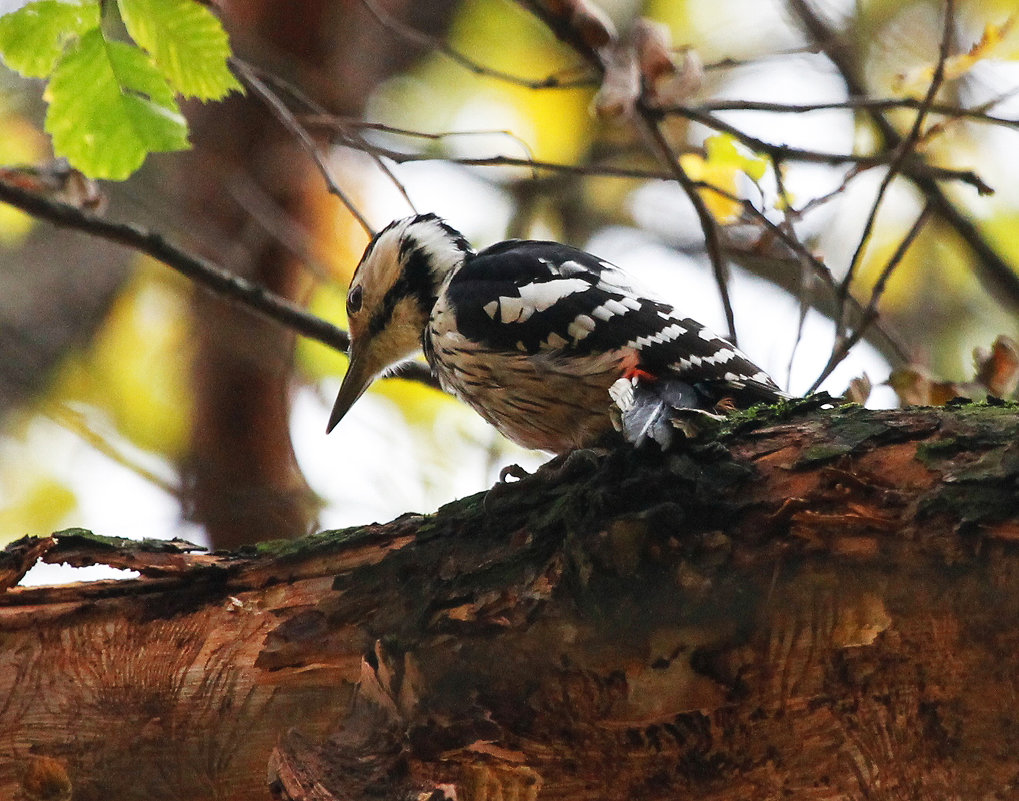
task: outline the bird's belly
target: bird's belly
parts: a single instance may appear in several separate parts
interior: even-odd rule
[[[625,351],[557,359],[549,355],[488,350],[468,341],[446,335],[433,340],[430,354],[433,367],[444,389],[456,395],[473,408],[505,436],[524,447],[560,453],[594,444],[611,430],[609,386],[637,361],[634,353]]]

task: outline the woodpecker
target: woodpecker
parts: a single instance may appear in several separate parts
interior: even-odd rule
[[[396,220],[371,239],[354,274],[347,298],[350,337],[350,363],[329,418],[328,434],[378,375],[422,349],[443,390],[458,396],[507,437],[525,447],[559,453],[606,443],[621,432],[636,444],[648,435],[662,444],[662,414],[684,408],[709,412],[774,402],[788,396],[738,349],[662,300],[634,291],[623,271],[608,262],[576,248],[550,241],[508,240],[475,253],[462,234],[432,213]]]

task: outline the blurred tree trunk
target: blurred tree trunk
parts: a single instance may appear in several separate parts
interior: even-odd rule
[[[434,515],[316,536],[235,556],[192,554],[164,543],[108,542],[77,531],[12,545],[0,563],[0,587],[11,584],[40,552],[50,561],[100,562],[143,570],[140,580],[47,588],[14,588],[0,594],[0,798],[148,799],[410,799],[883,799],[1014,798],[1019,770],[1019,734],[1014,711],[1019,692],[1019,418],[1014,407],[970,405],[942,410],[799,412],[780,420],[760,420],[686,453],[617,452],[451,504]]]
[[[197,351],[195,361],[196,408],[191,449],[184,466],[188,516],[204,524],[215,547],[231,548],[273,537],[295,537],[307,532],[315,524],[315,502],[297,464],[288,432],[289,397],[294,335],[229,303],[198,290],[194,297]],[[181,162],[181,196],[193,225],[192,234],[211,257],[285,297],[299,300],[309,281],[298,256],[251,211],[255,207],[268,210],[279,230],[314,231],[323,205],[324,184],[309,157],[255,97],[234,97],[223,103],[191,108],[194,148]],[[237,53],[295,84],[336,115],[358,117],[377,83],[405,68],[424,51],[384,31],[360,3],[307,0],[297,4],[255,0],[231,0],[221,5]],[[384,4],[393,16],[407,20],[424,32],[440,34],[449,23],[454,0],[421,4],[408,0],[392,0]],[[333,214],[346,214],[337,201]]]

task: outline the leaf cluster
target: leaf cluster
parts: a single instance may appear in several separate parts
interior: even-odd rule
[[[179,108],[178,97],[215,101],[241,86],[228,68],[229,41],[220,21],[207,7],[192,0],[118,0],[114,3],[102,3],[98,0],[36,0],[0,17],[0,59],[23,76],[49,80],[45,94],[48,105],[45,128],[52,137],[55,154],[90,177],[122,180],[139,168],[149,153],[181,150],[188,148],[187,126]]]

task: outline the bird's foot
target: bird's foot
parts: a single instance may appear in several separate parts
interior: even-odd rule
[[[506,484],[510,483],[509,479],[512,478],[518,481],[523,480],[533,475],[517,464],[511,464],[502,468],[499,475],[498,484]]]
[[[580,448],[558,456],[541,466],[534,474],[534,478],[541,477],[546,483],[553,483],[571,478],[593,469],[599,462],[606,450],[597,448]]]
[[[521,485],[533,487],[551,486],[569,480],[592,470],[598,465],[606,450],[601,448],[581,448],[555,457],[531,474],[515,463],[501,469],[498,482],[490,488],[486,496],[485,505],[490,507],[493,502],[498,500],[513,488]]]

